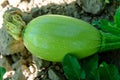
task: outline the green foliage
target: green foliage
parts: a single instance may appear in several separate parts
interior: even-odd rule
[[[105,3],[110,3],[110,1],[109,0],[105,0]]]
[[[81,63],[83,69],[85,70],[86,75],[86,79],[84,80],[101,80],[99,78],[99,74],[97,70],[98,66],[98,55],[93,56],[92,58],[90,57],[85,59],[81,61],[82,65]]]
[[[116,24],[114,24],[116,28],[117,26],[120,30],[120,7],[119,7],[116,12],[114,16],[114,23]]]
[[[84,80],[85,76],[85,72],[84,71],[79,64],[79,63],[76,57],[70,55],[66,55],[63,60],[62,65],[64,65],[63,68],[65,72],[66,77],[70,80],[80,80],[82,77]]]
[[[85,59],[81,60],[80,63],[78,62],[77,58],[71,55],[67,54],[64,58],[62,63],[65,74],[65,76],[66,76],[68,80],[120,80],[120,75],[116,66],[112,64],[108,64],[105,62],[100,63],[102,64],[97,63],[99,62],[99,58],[98,55],[95,55]]]
[[[120,36],[120,6],[116,11],[115,15],[114,16],[114,21],[110,22],[112,21],[102,19],[98,21],[94,21],[93,24],[94,25],[96,25],[104,32],[110,33],[114,35]]]
[[[111,64],[109,66],[108,64],[104,62],[102,63],[101,64],[99,68],[99,72],[101,80],[120,80],[120,75],[117,68],[115,68],[117,67]],[[104,74],[103,75],[103,73],[104,73]]]
[[[100,38],[102,39],[101,42],[102,40],[101,46],[101,50],[100,48],[99,52],[108,51],[106,50],[111,50],[120,49],[120,6],[116,11],[114,16],[114,20],[113,18],[114,21],[104,20],[106,19],[101,19],[97,21],[95,21],[91,24],[96,25],[97,25],[97,26],[99,29],[102,37]]]
[[[117,24],[113,24],[113,23],[107,20],[100,20],[99,24],[98,25],[101,30],[105,32],[110,33],[116,35],[120,35],[120,28],[116,26],[118,25]]]
[[[105,0],[105,4],[106,2],[107,4],[111,2],[112,0]],[[113,0],[114,1],[118,2],[117,1],[119,2],[120,0]]]
[[[110,22],[112,21],[101,19],[97,21],[93,21],[93,23],[91,24],[96,25],[104,32],[111,33],[111,34],[120,36],[120,6],[116,11],[114,17],[114,21]]]
[[[3,78],[3,74],[4,75],[6,71],[5,68],[4,68],[0,66],[0,80],[4,79]]]

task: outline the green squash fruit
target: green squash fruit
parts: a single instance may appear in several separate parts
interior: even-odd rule
[[[34,55],[40,58],[45,60],[58,62],[62,61],[63,57],[68,53],[72,54],[78,57],[79,58],[83,58],[91,55],[97,52],[100,48],[101,40],[101,36],[99,31],[94,27],[88,23],[81,20],[70,17],[58,15],[42,15],[44,16],[40,16],[34,19],[29,23],[27,25],[23,31],[23,40],[24,44],[29,51]]]

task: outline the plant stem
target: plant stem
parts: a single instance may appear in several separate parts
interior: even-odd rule
[[[102,31],[100,31],[102,37],[101,38],[101,47],[99,51],[100,52],[104,52],[105,51],[119,49],[120,47],[120,36],[115,35],[111,33],[107,33]]]

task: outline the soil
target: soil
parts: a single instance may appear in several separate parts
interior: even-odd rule
[[[110,2],[108,3],[104,1],[106,0],[13,0],[0,0],[0,44],[0,55],[1,53],[0,60],[0,66],[4,66],[7,71],[4,76],[4,80],[67,80],[62,69],[61,63],[58,63],[46,61],[41,59],[34,56],[26,49],[22,43],[23,42],[17,42],[5,31],[3,23],[3,15],[5,11],[14,7],[20,9],[22,12],[22,19],[27,23],[36,17],[39,16],[47,14],[56,14],[70,16],[76,18],[81,19],[91,24],[93,23],[91,22],[101,19],[107,19],[112,21],[116,10],[119,7],[120,3],[116,0],[110,0]],[[101,53],[100,56],[101,61],[103,60],[108,62],[109,63],[115,64],[119,69],[120,67],[120,61],[119,63],[120,57],[120,51],[118,50],[114,50],[116,51],[112,51]]]

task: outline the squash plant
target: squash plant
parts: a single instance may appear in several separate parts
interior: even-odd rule
[[[111,64],[107,64],[107,63],[103,61],[102,63],[99,63],[99,58],[97,54],[92,56],[79,61],[77,59],[75,56],[68,54],[63,58],[62,62],[64,71],[66,76],[68,80],[120,80],[120,74],[117,67],[115,65]],[[104,36],[103,35],[103,40],[104,40],[106,44],[102,44],[104,45],[108,45],[108,47],[104,48],[103,46],[102,51],[106,50],[115,49],[119,48],[119,39],[118,39],[120,36],[120,21],[119,23],[120,17],[120,8],[118,8],[114,16],[114,22],[111,22],[107,20],[100,20],[93,23],[95,25],[99,25],[97,26],[101,29]],[[104,32],[106,33],[103,33]]]
[[[18,12],[12,11],[6,11],[6,13],[4,15],[4,25],[8,33],[13,36],[16,40],[23,40],[23,42],[27,49],[34,55],[42,59],[44,59],[50,61],[60,62],[67,53],[70,53],[81,59],[89,56],[98,52],[102,52],[103,51],[116,49],[120,48],[120,29],[118,24],[120,24],[119,21],[119,8],[117,12],[116,11],[116,16],[114,17],[115,21],[114,23],[111,23],[105,20],[101,20],[101,22],[99,23],[101,30],[96,29],[95,27],[88,23],[82,20],[66,16],[58,15],[46,15],[40,16],[36,18],[31,21],[26,25],[24,21],[22,19],[17,9],[16,11]]]
[[[61,62],[62,60],[63,68],[64,70],[66,75],[69,80],[74,80],[76,79],[71,79],[75,76],[77,80],[83,79],[84,80],[86,75],[86,73],[85,71],[81,69],[77,60],[76,57],[80,59],[85,58],[99,52],[101,52],[109,50],[119,49],[120,47],[120,21],[119,23],[120,17],[120,9],[119,7],[117,11],[115,14],[114,18],[114,22],[110,22],[106,20],[101,20],[96,24],[99,26],[99,30],[92,25],[82,20],[71,17],[60,15],[46,15],[40,16],[36,18],[31,21],[26,25],[24,21],[22,20],[21,15],[19,10],[13,11],[15,10],[10,11],[6,11],[4,15],[4,28],[5,26],[7,32],[15,39],[18,40],[22,40],[26,48],[34,55],[40,58],[45,60],[57,62]],[[94,72],[94,73],[99,74],[103,77],[101,71],[104,71],[104,68],[108,68],[109,70],[109,66],[105,63],[100,64],[105,67],[103,68],[101,68]],[[94,80],[100,80],[99,77],[99,75],[98,74]],[[110,78],[110,80],[120,80],[117,78]],[[117,72],[116,68],[112,66],[113,70],[115,70],[115,72]],[[109,73],[113,74],[112,72],[108,72],[109,75]],[[72,74],[73,71],[76,74]],[[106,80],[104,79],[100,78],[103,80]],[[110,69],[111,71],[111,66]],[[75,66],[74,64],[75,62]]]
[[[97,54],[81,60],[79,62],[78,60],[75,56],[68,54],[64,57],[64,58],[62,62],[64,73],[67,79],[70,80],[120,80],[120,74],[117,67],[115,65],[111,64],[107,64],[107,63],[103,61],[103,62],[99,64],[99,56]]]

